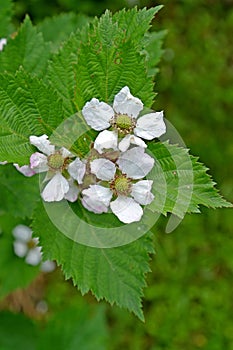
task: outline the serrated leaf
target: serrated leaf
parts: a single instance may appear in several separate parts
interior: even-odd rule
[[[33,153],[34,149],[29,143],[29,135],[36,135],[38,136],[44,133],[50,135],[54,129],[63,121],[63,112],[61,102],[51,88],[40,81],[21,70],[15,76],[9,75],[0,75],[0,121],[1,125],[0,130],[0,157],[1,161],[13,162],[23,164],[28,164],[30,155]]]
[[[7,37],[10,33],[12,28],[11,24],[12,10],[12,1],[10,0],[0,0],[0,39],[3,38]]]
[[[152,210],[160,212],[166,215],[169,212],[183,218],[186,213],[194,212],[199,213],[199,205],[203,205],[214,208],[223,207],[232,207],[232,204],[223,199],[214,186],[215,184],[206,172],[208,169],[203,164],[199,163],[197,158],[189,154],[188,150],[168,143],[153,142],[149,144],[148,150],[150,150],[156,159],[155,165],[150,174],[150,178],[154,180],[153,187],[154,185],[153,192],[155,195],[155,199],[149,206]]]
[[[77,31],[77,29],[80,29],[87,24],[91,20],[87,16],[80,14],[76,14],[71,12],[69,13],[62,13],[56,16],[50,17],[45,18],[42,22],[37,25],[38,30],[43,34],[44,40],[52,42],[53,49],[57,49],[61,44],[64,41],[69,38],[70,34]]]
[[[61,98],[63,98],[67,111],[67,115],[71,115],[82,108],[85,102],[93,97],[112,103],[115,94],[125,85],[129,86],[133,94],[141,98],[146,106],[150,107],[154,96],[152,79],[148,77],[148,73],[145,68],[146,62],[146,57],[140,53],[145,46],[144,38],[145,32],[150,26],[150,22],[154,15],[160,7],[154,9],[146,10],[147,9],[139,10],[134,9],[127,11],[123,10],[113,16],[108,10],[98,21],[97,18],[93,24],[72,36],[64,45],[58,54],[53,57],[49,69],[49,81],[58,92]]]
[[[71,277],[75,286],[76,284],[83,295],[90,291],[96,296],[97,300],[105,299],[112,304],[116,303],[118,306],[126,308],[134,313],[141,319],[143,319],[143,314],[141,308],[142,289],[146,286],[145,279],[145,273],[149,271],[149,253],[153,253],[153,249],[149,235],[144,236],[130,244],[121,247],[104,249],[94,248],[79,244],[69,239],[56,228],[49,219],[41,202],[35,213],[33,225],[33,230],[36,235],[40,236],[40,241],[42,245],[45,259],[55,259],[61,267],[67,279]]]
[[[0,72],[6,71],[10,73],[14,73],[22,66],[27,72],[35,74],[41,76],[45,73],[47,66],[48,60],[50,56],[50,45],[44,42],[42,34],[37,32],[36,28],[32,24],[28,16],[26,16],[25,20],[19,29],[13,37],[9,38],[7,44],[4,49],[0,56]]]
[[[0,165],[0,188],[1,198],[0,209],[5,212],[10,213],[16,217],[20,217],[23,218],[32,216],[32,213],[40,197],[38,179],[37,175],[30,178],[26,177],[20,173],[11,165]]]

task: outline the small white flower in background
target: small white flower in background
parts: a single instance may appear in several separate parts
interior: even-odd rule
[[[103,153],[105,149],[111,148],[116,149],[118,140],[118,134],[125,135],[119,143],[119,150],[124,152],[133,144],[137,146],[146,148],[147,146],[141,138],[147,140],[151,140],[162,135],[166,132],[166,126],[163,120],[163,111],[146,114],[138,118],[139,114],[143,108],[143,104],[141,100],[131,94],[129,89],[126,85],[114,98],[113,107],[104,102],[100,102],[98,99],[94,98],[90,101],[86,103],[82,110],[82,113],[88,125],[92,128],[98,131],[101,131],[94,144],[94,148],[100,153]],[[111,127],[116,130],[113,131],[103,131],[102,130],[110,128]]]
[[[17,256],[21,258],[25,258],[26,263],[30,265],[36,266],[40,264],[42,257],[41,251],[41,247],[38,246],[39,240],[38,238],[32,238],[32,230],[28,227],[24,225],[17,225],[13,230],[12,232],[15,239],[14,244],[13,242],[14,251]]]
[[[21,258],[25,258],[25,262],[30,265],[35,266],[40,264],[40,270],[47,273],[55,270],[56,266],[55,262],[48,260],[42,262],[42,256],[41,247],[37,245],[39,242],[39,238],[32,238],[32,230],[28,226],[20,224],[13,229],[12,233],[15,239],[13,245],[15,254]]]
[[[2,51],[4,46],[7,44],[7,39],[6,38],[2,38],[1,40],[0,38],[0,51]]]
[[[85,208],[95,213],[103,213],[108,211],[109,206],[118,219],[124,223],[131,223],[140,220],[143,214],[143,210],[141,206],[149,204],[153,201],[154,196],[151,192],[151,189],[153,182],[152,180],[142,180],[150,171],[154,164],[154,159],[145,153],[145,149],[140,147],[135,147],[121,154],[121,155],[116,162],[118,167],[111,161],[107,159],[95,159],[90,163],[91,171],[99,180],[108,181],[109,188],[98,184],[90,186],[82,191],[82,203]]]
[[[30,158],[30,168],[36,173],[48,172],[44,181],[49,181],[42,192],[42,198],[46,201],[50,202],[55,201],[59,201],[65,198],[66,199],[73,202],[77,199],[79,191],[73,180],[77,180],[78,184],[82,184],[82,180],[87,166],[78,158],[73,161],[70,160],[75,156],[65,148],[63,147],[58,150],[50,142],[47,135],[43,135],[39,137],[35,136],[30,136],[30,143],[38,148],[42,153],[37,152],[32,154]],[[67,179],[61,174],[66,170],[71,178]]]
[[[0,165],[5,165],[9,162],[6,161],[0,161]]]

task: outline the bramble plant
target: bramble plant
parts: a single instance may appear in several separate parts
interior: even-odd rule
[[[153,249],[151,230],[161,214],[170,216],[166,231],[172,231],[187,213],[198,213],[200,205],[214,208],[231,206],[217,191],[206,167],[184,147],[179,135],[163,115],[163,111],[155,112],[151,109],[155,99],[154,80],[157,70],[156,65],[162,54],[162,41],[164,33],[149,32],[150,23],[161,7],[125,10],[112,14],[108,10],[98,19],[67,15],[59,16],[33,27],[28,15],[19,28],[13,31],[10,21],[10,1],[5,1],[6,11],[2,11],[0,17],[0,128],[0,188],[1,194],[0,215],[0,225],[2,229],[0,263],[13,259],[12,269],[17,269],[18,258],[13,256],[10,247],[13,243],[12,233],[18,225],[30,225],[35,236],[39,238],[44,260],[54,260],[61,268],[66,279],[71,278],[83,295],[90,290],[98,300],[102,299],[127,309],[143,320],[142,299],[146,273],[150,271],[149,262]],[[1,282],[8,278],[5,271],[0,270],[0,297],[4,296],[16,288],[28,285],[40,269],[28,267],[22,280],[19,275],[12,283]],[[28,258],[25,244],[17,255]],[[63,34],[52,31],[63,22]],[[51,29],[51,36],[46,40],[47,29]],[[38,254],[38,264],[42,257]]]

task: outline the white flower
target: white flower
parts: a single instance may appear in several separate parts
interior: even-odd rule
[[[66,199],[72,201],[76,201],[79,192],[77,187],[72,179],[66,179],[62,174],[64,170],[67,170],[70,176],[80,184],[82,183],[83,175],[84,177],[86,166],[78,157],[72,162],[70,163],[72,157],[75,157],[67,149],[63,147],[58,150],[50,142],[47,135],[43,135],[39,137],[35,136],[30,136],[30,143],[38,148],[43,153],[36,152],[30,156],[30,167],[35,173],[48,172],[44,181],[49,181],[43,190],[42,197],[46,202],[59,201],[65,198]]]
[[[32,238],[32,232],[30,228],[24,225],[17,225],[13,230],[13,235],[15,239],[14,243],[13,244],[15,254],[19,257],[24,258],[25,258],[26,263],[30,265],[37,266],[41,262],[42,256],[41,251],[41,247],[38,246],[39,239],[37,238]]]
[[[37,245],[39,242],[39,238],[32,238],[32,230],[27,226],[20,224],[13,229],[12,233],[15,239],[14,244],[13,242],[14,251],[17,256],[21,258],[25,258],[26,263],[30,265],[36,266],[40,264],[40,270],[44,272],[52,272],[56,267],[55,262],[48,260],[42,262],[42,256],[41,247]]]
[[[6,38],[2,38],[1,40],[0,38],[0,51],[2,51],[5,44],[6,46],[7,43],[7,39]]]
[[[143,214],[143,208],[140,206],[150,204],[153,200],[155,196],[151,193],[151,189],[153,182],[152,180],[142,180],[150,171],[154,164],[154,159],[145,153],[145,149],[140,147],[134,147],[121,155],[116,162],[118,167],[110,160],[101,158],[93,160],[90,164],[91,171],[99,180],[108,181],[109,187],[105,187],[101,185],[90,185],[89,188],[82,191],[82,203],[85,208],[95,213],[103,213],[108,211],[109,206],[118,219],[124,223],[131,223],[140,220]]]
[[[129,147],[131,143],[141,147],[147,148],[145,142],[141,138],[148,140],[151,140],[162,135],[166,132],[166,126],[163,120],[163,111],[146,114],[139,118],[138,117],[143,108],[143,104],[141,100],[131,94],[129,89],[126,85],[114,98],[113,107],[104,102],[100,102],[98,99],[94,98],[90,101],[86,103],[82,110],[83,115],[88,125],[97,131],[101,131],[97,138],[94,147],[99,153],[102,153],[104,149],[109,148],[115,149],[118,135],[118,131],[122,135],[126,135],[119,143],[119,150],[125,152]],[[116,131],[102,131],[103,130],[108,128],[111,127]]]
[[[5,165],[9,162],[6,161],[0,161],[0,165]]]

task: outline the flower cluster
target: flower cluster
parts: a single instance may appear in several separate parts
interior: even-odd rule
[[[115,97],[112,106],[95,98],[85,104],[82,110],[82,114],[88,125],[99,133],[90,148],[90,152],[84,160],[77,157],[64,147],[58,148],[51,144],[47,135],[37,136],[30,136],[30,143],[37,148],[38,152],[33,153],[30,158],[30,165],[19,166],[14,164],[17,169],[26,176],[32,176],[38,173],[46,173],[43,181],[44,187],[41,194],[43,200],[49,202],[65,200],[73,202],[79,198],[86,209],[97,214],[111,212],[116,215],[121,222],[128,223],[139,221],[143,214],[142,206],[150,204],[155,197],[151,192],[153,181],[145,179],[154,166],[154,159],[146,153],[147,145],[144,140],[151,140],[162,135],[166,132],[166,126],[163,119],[163,112],[157,112],[141,115],[143,104],[141,100],[131,94],[129,89],[126,85]]]
[[[54,262],[48,260],[42,262],[42,255],[41,248],[42,247],[38,246],[39,240],[38,238],[32,238],[32,230],[27,226],[21,224],[14,227],[12,233],[14,237],[14,241],[13,244],[14,252],[17,256],[21,258],[25,258],[25,262],[30,265],[34,266],[38,266],[40,264],[41,271],[46,272],[52,272],[56,266]]]

